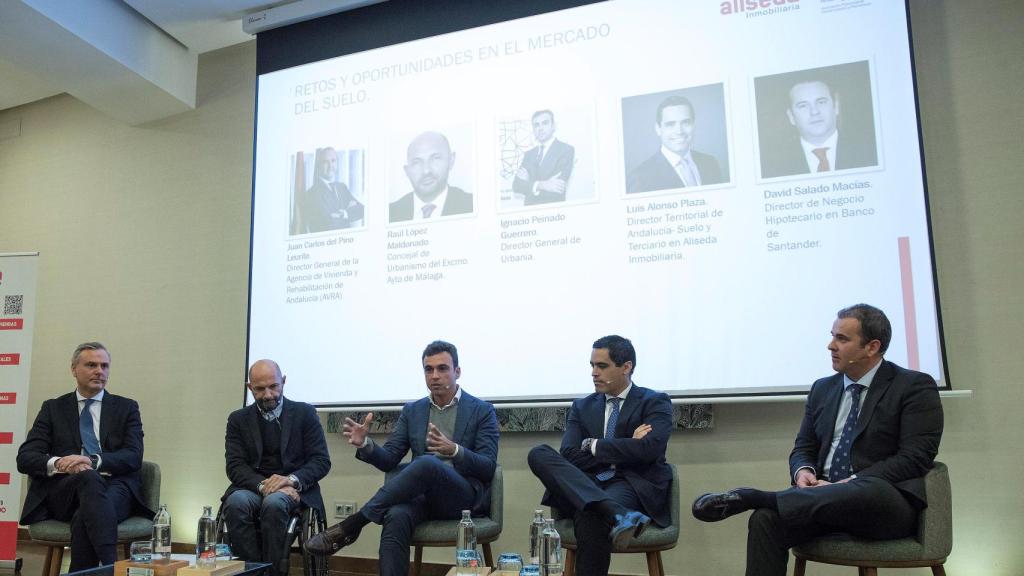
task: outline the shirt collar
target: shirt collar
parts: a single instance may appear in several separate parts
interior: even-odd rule
[[[90,399],[96,402],[102,402],[103,398],[105,394],[105,389],[96,394],[96,395]],[[76,389],[76,398],[78,402],[81,402],[88,399],[85,397]]]
[[[813,150],[820,148],[827,148],[830,152],[834,152],[836,149],[838,137],[838,130],[836,130],[822,144],[818,145],[813,144],[801,138],[800,141],[806,155],[813,155]]]
[[[683,159],[691,159],[690,149],[685,154],[681,155],[663,146],[661,148],[661,153],[674,169]]]
[[[457,390],[453,398],[448,404],[444,406],[440,406],[435,403],[432,396],[428,396],[431,404],[439,410],[442,411],[458,404],[461,398],[462,392],[461,386],[458,386]]]
[[[280,419],[285,399],[282,395],[281,400],[273,410],[266,412],[260,409],[258,402],[256,406],[259,413],[264,419],[269,420]]]
[[[844,391],[849,388],[849,386],[856,383],[862,385],[865,389],[869,387],[875,375],[879,369],[884,359],[882,359],[877,364],[861,377],[859,381],[854,381],[844,374]]]
[[[435,219],[441,216],[441,212],[445,204],[449,187],[446,185],[443,191],[435,198],[431,202],[435,207],[431,215],[430,220]],[[427,203],[420,199],[420,197],[413,191],[414,205],[414,220],[424,220],[422,213],[422,209]]]
[[[615,396],[606,394],[606,402],[614,398],[619,398],[624,401],[627,397],[633,385],[631,381],[624,390]]]

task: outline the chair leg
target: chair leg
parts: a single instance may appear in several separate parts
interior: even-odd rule
[[[482,545],[484,554],[485,565],[489,567],[495,567],[493,560],[492,550],[489,542]]]
[[[660,551],[647,551],[646,556],[649,576],[665,576],[661,562]]]
[[[806,560],[801,558],[795,558],[794,569],[794,576],[805,576],[806,566]]]
[[[563,550],[565,551],[563,567],[563,576],[575,576],[575,550],[567,548]]]
[[[937,565],[931,566],[933,576],[945,576],[944,566],[941,564]]]
[[[877,567],[865,567],[861,568],[863,576],[877,576],[878,572],[877,571]]]
[[[48,555],[49,561],[47,567],[43,570],[46,570],[46,576],[58,576],[61,570],[64,552],[64,546],[56,546],[51,548]]]
[[[414,559],[412,576],[419,576],[420,574],[422,561],[423,547],[420,545],[416,545],[414,553]]]

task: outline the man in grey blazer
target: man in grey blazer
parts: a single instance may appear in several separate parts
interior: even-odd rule
[[[790,458],[791,488],[776,493],[746,488],[701,495],[693,504],[693,515],[701,521],[714,522],[748,510],[755,510],[748,523],[747,576],[784,576],[790,547],[824,534],[842,532],[869,539],[892,539],[908,536],[914,531],[919,511],[927,506],[923,477],[932,466],[943,432],[943,412],[935,381],[929,375],[906,369],[882,359],[891,339],[891,323],[880,309],[859,303],[839,311],[832,327],[832,338],[828,346],[835,375],[816,380],[809,393],[802,422]]]
[[[633,384],[632,377],[636,364],[636,353],[629,339],[613,335],[594,341],[591,357],[592,376],[595,392],[573,402],[567,417],[566,429],[558,452],[546,444],[533,448],[528,456],[529,467],[547,489],[541,503],[557,508],[573,518],[577,542],[577,573],[583,576],[607,574],[613,543],[639,536],[651,521],[663,527],[671,523],[668,501],[672,473],[664,458],[672,426],[672,408],[668,395]]]
[[[361,423],[346,417],[342,432],[356,449],[356,458],[387,472],[398,469],[358,512],[309,540],[305,549],[312,554],[328,555],[355,541],[365,525],[371,522],[383,525],[379,551],[379,573],[386,576],[407,576],[409,568],[409,546],[416,524],[429,519],[457,520],[465,508],[478,516],[486,513],[490,500],[490,486],[496,466],[498,447],[498,425],[493,405],[467,394],[456,384],[461,373],[456,346],[442,341],[434,341],[422,353],[424,375],[430,396],[404,405],[394,431],[383,446],[376,444],[368,435],[374,414],[368,413]],[[400,467],[399,463],[411,451],[412,461]]]
[[[100,342],[86,342],[77,347],[71,360],[71,372],[77,383],[76,391],[45,401],[17,454],[17,471],[29,475],[31,482],[19,523],[28,524],[49,518],[71,522],[71,572],[111,564],[116,560],[117,524],[136,511],[149,517],[156,513],[145,506],[141,497],[141,470],[143,454],[143,430],[138,404],[133,400],[106,392],[111,356]]]
[[[331,466],[322,426],[313,406],[287,399],[283,395],[286,378],[276,362],[264,359],[256,362],[251,366],[247,385],[254,398],[253,404],[232,412],[228,419],[225,437],[226,470],[231,483],[223,496],[223,510],[234,553],[244,560],[271,562],[271,575],[281,576],[287,526],[292,515],[301,505],[316,509],[324,517],[324,506],[318,482],[327,474]]]

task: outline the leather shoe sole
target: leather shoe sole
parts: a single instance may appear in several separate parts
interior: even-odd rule
[[[706,493],[697,498],[692,505],[692,514],[696,519],[706,522],[716,522],[750,509],[742,500],[735,490],[725,492],[717,493]]]

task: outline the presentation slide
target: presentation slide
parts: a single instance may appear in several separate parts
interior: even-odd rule
[[[480,398],[509,402],[570,399],[593,391],[589,362],[592,341],[610,333],[629,337],[639,353],[633,381],[678,397],[798,392],[832,371],[828,343],[836,310],[861,301],[883,308],[894,325],[888,360],[929,373],[945,385],[905,4],[893,1],[833,0],[620,0],[580,7],[347,55],[258,76],[248,359],[274,358],[288,375],[287,396],[325,406],[389,406],[426,395],[419,354],[435,338],[453,342],[459,349],[463,388]]]

